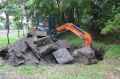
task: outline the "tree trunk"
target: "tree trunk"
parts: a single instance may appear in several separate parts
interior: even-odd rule
[[[21,24],[23,31],[23,37],[25,35],[24,30],[23,20],[23,16],[21,16]]]
[[[29,25],[27,29],[26,28],[27,32],[28,34],[30,29],[29,28]]]
[[[28,26],[26,30],[29,32],[29,22],[28,24],[29,20],[27,16],[26,15],[27,24]],[[27,33],[27,32],[26,31],[26,33]]]
[[[8,46],[10,44],[9,37],[9,14],[6,13],[6,24],[7,30],[7,34]]]
[[[18,39],[20,36],[19,27],[18,30]]]
[[[24,27],[23,29],[23,36],[25,36]]]
[[[62,16],[60,14],[60,1],[59,0],[55,0],[57,1],[57,5],[58,9],[57,12],[58,16]],[[60,24],[61,21],[60,20],[61,18],[60,17],[58,18],[57,19],[58,24]]]

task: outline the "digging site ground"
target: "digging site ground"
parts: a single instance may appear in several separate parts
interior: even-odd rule
[[[110,59],[106,59],[106,58],[102,61],[98,61],[97,59],[94,51],[90,49],[83,46],[78,46],[70,45],[67,41],[63,40],[57,40],[53,39],[45,34],[46,33],[42,33],[42,37],[40,32],[37,32],[37,35],[36,33],[32,31],[29,35],[24,37],[6,48],[1,48],[1,50],[0,55],[1,55],[3,59],[1,62],[4,62],[0,64],[0,79],[119,79],[120,77],[120,64],[119,60]],[[82,65],[84,64],[93,64],[91,65]],[[18,67],[13,67],[13,66],[17,66]],[[5,65],[8,64],[10,65]]]

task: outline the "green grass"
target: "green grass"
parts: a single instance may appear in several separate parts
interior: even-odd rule
[[[106,79],[107,72],[110,70],[112,71],[113,69],[120,68],[120,67],[119,63],[111,61],[111,60],[107,61],[102,61],[97,64],[92,65],[88,65],[74,64],[69,64],[62,66],[56,65],[50,66],[52,65],[48,65],[32,66],[25,66],[13,67],[6,65],[2,66],[4,65],[0,65],[0,73],[10,72],[10,73],[15,75],[17,74],[21,75],[25,75],[25,77],[28,76],[32,76],[33,74],[33,78],[35,79],[34,76],[35,74],[38,78],[39,79],[39,78],[42,79],[40,78],[45,79]]]
[[[0,39],[0,47],[4,47],[7,46],[8,42],[7,40],[7,36],[1,36]],[[17,35],[13,35],[15,36],[10,36],[9,41],[10,39],[10,44],[12,44],[19,39]]]
[[[66,39],[70,44],[77,45],[84,45],[84,41],[77,36],[73,34],[68,32],[69,33],[64,34],[59,38],[62,39]]]
[[[61,36],[60,39],[66,39],[70,44],[77,45],[84,45],[84,41],[80,38],[72,33],[69,33],[68,31],[68,33]],[[103,43],[98,41],[94,41],[93,39],[93,46],[100,48],[100,47],[104,47],[106,45]]]
[[[120,58],[120,44],[113,44],[108,46],[108,50],[106,52],[106,56],[111,57]]]
[[[14,68],[13,72],[17,73],[21,74],[20,73],[24,74],[28,74],[41,73],[46,70],[46,68],[42,66],[22,66]]]

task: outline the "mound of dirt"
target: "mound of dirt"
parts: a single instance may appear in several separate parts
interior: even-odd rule
[[[47,33],[43,32],[41,32],[33,30],[32,32],[28,33],[28,35],[24,37],[23,37],[15,43],[11,45],[8,47],[0,49],[0,56],[3,57],[7,64],[14,66],[27,65],[32,65],[49,64],[54,64],[58,63],[59,64],[74,63],[91,64],[96,63],[97,61],[95,54],[95,51],[88,47],[78,46],[74,46],[69,44],[67,41],[63,40],[56,40],[56,41],[51,38],[53,37],[48,36]]]

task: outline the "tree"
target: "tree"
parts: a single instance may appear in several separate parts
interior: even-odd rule
[[[101,39],[104,35],[101,34],[101,30],[104,29],[105,25],[106,27],[106,22],[107,22],[113,18],[116,13],[115,14],[115,9],[119,6],[117,6],[120,2],[119,0],[91,0],[91,4],[92,14],[91,13],[92,17],[92,21],[91,19],[92,23],[91,29],[90,29],[97,39]]]
[[[119,3],[120,5],[120,0],[48,0],[50,1],[46,0],[7,0],[8,3],[9,1],[9,6],[11,6],[11,3],[14,9],[14,13],[11,14],[14,16],[14,20],[17,27],[17,29],[23,28],[23,22],[22,22],[24,17],[26,17],[28,23],[29,20],[32,21],[32,25],[34,25],[38,26],[39,24],[39,17],[42,16],[56,16],[58,24],[63,24],[64,19],[65,17],[69,17],[70,20],[75,24],[79,26],[80,24],[80,28],[84,29],[89,32],[93,34],[95,37],[102,38],[102,36],[106,35],[106,36],[110,33],[119,33],[119,23],[120,9]],[[1,6],[0,8],[4,8],[8,6]]]
[[[117,4],[117,3],[113,6],[113,10],[112,10],[114,13],[113,17],[110,19],[105,23],[105,27],[103,28],[101,32],[102,34],[115,33],[120,33],[120,4]]]
[[[2,1],[1,6],[1,12],[5,13],[6,17],[6,27],[5,27],[7,30],[7,34],[8,44],[10,44],[9,39],[9,24],[10,26],[9,15],[10,17],[12,7],[11,6],[9,1],[7,0],[6,1]]]
[[[25,8],[27,1],[28,0],[12,0],[12,2],[14,6],[14,15],[13,13],[14,19],[13,20],[16,27],[14,28],[18,29],[18,38],[20,35],[19,30],[22,29],[23,30],[23,34],[24,36],[24,31],[23,27],[24,29],[23,20],[26,15],[27,18],[26,8]]]

